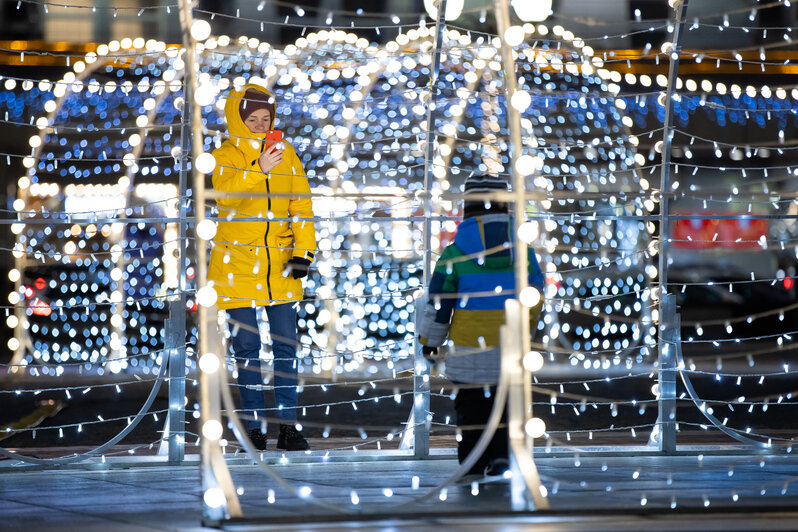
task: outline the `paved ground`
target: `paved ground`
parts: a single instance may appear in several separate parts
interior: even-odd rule
[[[470,484],[450,486],[445,495],[429,490],[454,471],[456,464],[450,451],[438,451],[437,459],[420,461],[402,459],[371,461],[374,455],[362,454],[362,461],[338,461],[334,452],[326,463],[319,454],[308,456],[265,455],[276,473],[293,488],[310,487],[311,498],[298,500],[258,467],[239,459],[231,468],[245,518],[227,524],[227,528],[251,530],[443,530],[485,531],[658,530],[798,530],[798,484],[798,457],[721,454],[722,448],[672,457],[648,455],[646,449],[630,449],[626,456],[594,456],[553,453],[537,457],[538,469],[549,491],[550,511],[513,516],[510,510],[508,483],[481,484],[477,493]],[[194,466],[171,468],[159,466],[133,469],[26,471],[0,470],[0,531],[141,532],[145,531],[202,530],[198,468]],[[315,499],[335,506],[336,512],[312,504]],[[352,489],[358,493],[359,506],[351,505]],[[406,504],[410,499],[427,494],[418,504]],[[413,489],[413,476],[418,477],[418,489]],[[387,498],[385,488],[393,490]]]

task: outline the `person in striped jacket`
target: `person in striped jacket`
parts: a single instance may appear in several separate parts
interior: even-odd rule
[[[516,297],[513,238],[513,222],[506,203],[484,200],[485,193],[508,190],[508,182],[494,176],[472,176],[465,181],[464,219],[458,227],[453,243],[446,247],[438,260],[428,287],[428,297],[419,315],[418,334],[425,358],[438,358],[438,348],[448,343],[450,347],[445,357],[445,373],[447,378],[460,385],[455,400],[457,426],[484,426],[490,414],[500,369],[499,329],[505,322],[505,300]],[[506,427],[502,426],[497,431],[485,452],[467,474],[501,475],[508,468],[508,440]],[[458,459],[463,462],[475,445],[481,433],[480,429],[461,429],[462,439],[458,443]],[[529,248],[529,285],[543,291],[544,277],[534,251]],[[530,312],[531,330],[535,330],[543,298]],[[483,198],[470,200],[468,196],[478,194]]]

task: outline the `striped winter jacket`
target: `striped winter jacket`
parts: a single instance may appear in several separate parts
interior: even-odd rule
[[[448,338],[453,345],[446,357],[446,376],[456,382],[494,384],[498,382],[500,354],[499,349],[499,327],[505,323],[504,301],[515,296],[515,281],[513,249],[505,244],[512,242],[512,218],[506,214],[487,214],[466,219],[459,225],[454,242],[445,249],[438,260],[430,282],[428,298],[420,312],[418,328],[420,340],[423,345],[436,347],[444,344]],[[542,291],[544,279],[534,251],[529,249],[529,284]],[[536,326],[543,301],[530,311],[532,331]]]

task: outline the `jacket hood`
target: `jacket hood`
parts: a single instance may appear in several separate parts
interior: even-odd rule
[[[454,243],[464,254],[469,255],[471,260],[482,266],[490,268],[505,268],[513,262],[512,235],[512,218],[506,214],[490,214],[486,215],[468,218],[459,225],[455,238]],[[487,255],[485,250],[491,250]]]
[[[234,139],[234,143],[239,147],[239,143],[250,142],[256,142],[255,149],[260,149],[260,141],[255,139],[263,140],[265,137],[265,133],[253,133],[245,124],[240,115],[239,106],[247,90],[255,90],[263,93],[268,96],[273,98],[273,94],[262,86],[255,84],[246,84],[239,90],[232,89],[228,94],[226,98],[225,109],[225,115],[227,123],[229,136]],[[275,117],[272,117],[272,128],[273,126]]]

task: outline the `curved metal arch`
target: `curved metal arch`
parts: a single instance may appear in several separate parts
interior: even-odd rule
[[[162,362],[157,377],[149,394],[139,411],[125,428],[105,443],[87,452],[65,457],[49,459],[44,459],[9,451],[4,447],[0,447],[0,454],[10,458],[37,465],[61,465],[80,462],[96,455],[100,454],[120,441],[133,431],[150,409],[164,380],[168,363],[168,356],[162,352]],[[52,123],[66,101],[71,95],[68,86],[64,94],[56,99],[56,107],[46,115],[48,125],[41,128],[40,136],[59,128]],[[76,74],[76,79],[71,84],[77,82],[82,82],[104,65],[100,56],[92,63],[88,64],[84,71]],[[156,101],[156,105],[148,114],[148,123],[152,120],[170,91],[167,86],[164,91]],[[34,160],[34,164],[27,172],[28,177],[36,174],[36,163],[40,158],[45,146],[42,142],[31,156]],[[130,190],[126,197],[126,204],[130,204],[130,193],[133,189],[133,168],[131,164],[125,174],[130,180]],[[27,255],[23,254],[21,258],[16,259],[16,267],[21,271],[28,264]],[[134,161],[138,160],[144,145],[143,137],[147,135],[142,135],[142,142],[134,149]],[[24,350],[20,349],[10,364],[18,364]],[[24,309],[18,308],[16,312],[20,318],[19,314],[26,320]],[[148,126],[138,128],[139,133],[146,133]],[[18,331],[23,327],[21,318]],[[52,83],[65,83],[61,80]]]
[[[15,338],[19,343],[19,347],[12,356],[10,363],[12,372],[14,365],[19,365],[25,351],[24,346],[29,343],[23,336],[23,330],[29,330],[24,326],[27,322],[27,316],[23,306],[16,306],[15,315],[18,321],[18,325],[15,329]],[[63,95],[55,99],[56,105],[54,109],[45,115],[47,120],[48,124],[40,129],[39,137],[43,140],[44,135],[50,130],[56,130],[57,126],[51,125],[69,95],[69,87],[67,87]],[[42,142],[34,150],[31,156],[33,164],[25,173],[26,177],[33,177],[36,173],[36,163],[39,159],[44,149],[44,143]],[[98,58],[83,71],[77,74],[75,80],[70,85],[78,81],[82,83],[88,76],[96,71],[101,66]],[[15,257],[15,267],[20,273],[24,271],[29,262],[27,254],[23,252],[20,257]],[[23,199],[27,203],[30,197],[30,187],[26,187]],[[15,291],[19,292],[22,282],[22,276],[14,284]],[[66,82],[62,80],[51,82],[55,85]]]
[[[138,145],[132,150],[133,160],[126,170],[124,175],[129,181],[124,207],[126,209],[131,205],[135,187],[134,183],[137,172],[137,164],[144,149],[145,142],[148,132],[152,127],[150,123],[157,114],[163,103],[171,92],[167,85],[162,93],[157,97],[155,105],[147,114],[147,121],[148,125],[139,127],[137,131],[141,139]],[[125,333],[126,328],[123,316],[125,304],[125,290],[123,281],[117,281],[117,287],[114,291],[120,293],[120,302],[112,305],[114,315],[118,316],[120,325],[116,327],[116,332],[121,339]],[[125,253],[120,253],[116,262],[115,267],[119,268],[124,272],[128,263]],[[124,240],[124,231],[120,233],[112,232],[113,244],[118,245]],[[124,362],[126,358],[116,351],[109,358]]]
[[[619,355],[624,356],[628,355],[639,348],[644,336],[642,333],[638,340],[632,340],[629,346],[618,351]],[[551,336],[551,330],[554,325],[559,324],[559,313],[553,309],[547,312],[552,318],[545,328],[546,332]],[[557,340],[560,345],[566,349],[570,350],[574,350],[573,343],[561,333]],[[641,311],[641,321],[651,317],[651,309],[645,305]],[[593,83],[600,84],[601,80],[594,74],[578,74],[593,81]],[[569,50],[573,53],[584,59],[589,56],[583,55],[582,51],[574,47]],[[635,161],[634,166],[634,174],[638,179],[642,178],[639,170],[639,166]],[[625,129],[627,139],[631,134],[630,128],[621,122],[622,127]],[[567,63],[573,64],[576,62],[572,60],[563,63],[563,71]],[[545,231],[540,231],[541,237],[548,233]],[[522,78],[525,86],[527,84],[526,78]],[[556,51],[561,53],[564,51],[559,49]]]
[[[677,366],[677,370],[684,385],[692,401],[698,409],[713,426],[725,434],[743,443],[748,444],[761,449],[769,449],[773,446],[743,435],[725,425],[709,412],[705,404],[700,398],[694,388],[690,378],[686,373],[684,360],[682,350],[682,345],[680,333],[680,318],[678,313],[675,313],[674,323],[673,323]]]
[[[112,438],[105,443],[89,451],[71,456],[48,459],[39,458],[10,451],[3,447],[0,447],[0,454],[9,458],[37,465],[63,465],[73,463],[80,462],[103,452],[120,441],[130,433],[148,413],[157,395],[165,376],[169,358],[165,351],[162,355],[162,362],[157,377],[147,398],[139,411],[130,423],[125,428]]]
[[[76,74],[76,79],[67,86],[63,95],[55,99],[56,105],[54,109],[46,114],[47,125],[40,128],[40,137],[59,128],[53,123],[56,116],[70,95],[70,86],[77,82],[83,83],[86,79],[105,64],[98,55],[92,63],[84,62],[86,68],[81,72],[77,73],[69,71]],[[10,364],[20,364],[23,351],[23,346],[27,344],[22,337],[23,323],[28,322],[23,308],[19,307],[14,311],[19,323],[15,333],[15,337],[19,343],[20,347],[12,358]],[[31,155],[34,162],[31,168],[27,170],[26,175],[31,177],[36,174],[36,164],[45,148],[45,144],[41,142]],[[148,123],[155,116],[163,101],[170,92],[167,86],[162,95],[160,95],[153,110],[148,113]],[[29,262],[27,255],[23,254],[20,258],[15,258],[15,267],[18,271],[22,272]],[[126,170],[125,175],[130,181],[130,191],[126,197],[126,204],[130,203],[130,194],[133,189],[133,165]],[[134,150],[134,165],[143,149],[146,135],[142,135],[142,142]],[[138,128],[139,133],[146,133],[148,126]],[[19,290],[21,283],[21,279],[15,282],[15,290]],[[29,188],[27,188],[23,199],[27,201],[29,197]],[[62,80],[51,82],[56,85],[62,83],[67,83]]]

